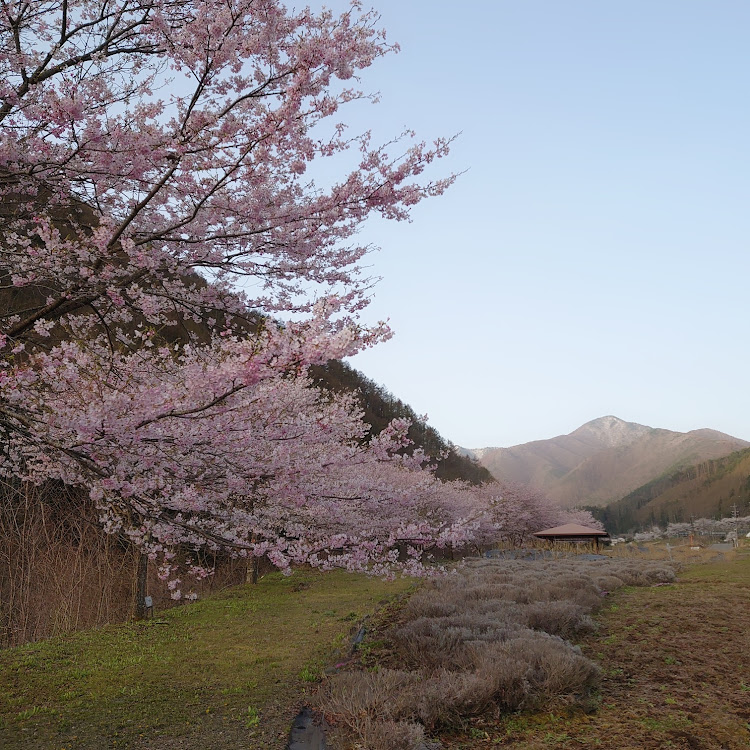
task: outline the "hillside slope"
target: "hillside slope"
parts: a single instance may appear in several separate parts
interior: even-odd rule
[[[567,435],[506,448],[489,448],[469,452],[498,479],[529,484],[546,492],[550,497],[563,505],[605,505],[619,499],[655,478],[701,462],[722,457],[750,446],[749,442],[712,430],[704,429],[683,433],[649,427],[607,416],[589,422]]]
[[[325,366],[312,366],[310,373],[317,385],[335,392],[353,392],[357,394],[366,422],[372,426],[372,435],[377,435],[392,419],[401,418],[410,420],[409,438],[413,441],[415,447],[423,448],[425,452],[435,460],[437,477],[446,481],[458,479],[477,485],[493,481],[493,475],[473,457],[460,451],[418,416],[410,406],[394,396],[384,387],[376,383],[345,362],[331,359]]]
[[[613,533],[621,533],[655,524],[663,527],[672,522],[686,522],[693,518],[729,517],[735,505],[740,516],[750,515],[750,449],[745,449],[722,458],[704,461],[688,468],[654,480],[640,487],[621,499],[602,509],[597,515]]]

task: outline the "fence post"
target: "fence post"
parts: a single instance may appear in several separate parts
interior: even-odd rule
[[[136,585],[135,620],[142,620],[146,618],[147,614],[146,592],[147,588],[148,557],[144,552],[139,552],[138,563],[136,577]]]

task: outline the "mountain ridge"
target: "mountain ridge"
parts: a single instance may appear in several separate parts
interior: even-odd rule
[[[570,433],[505,448],[487,448],[464,451],[491,472],[498,480],[528,484],[542,490],[562,505],[608,505],[663,474],[680,470],[698,462],[719,458],[750,446],[749,442],[710,428],[701,428],[684,433],[627,422],[612,414],[589,421]]]

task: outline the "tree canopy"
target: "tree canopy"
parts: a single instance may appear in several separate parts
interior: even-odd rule
[[[274,0],[14,0],[0,3],[0,316],[0,432],[3,472],[33,482],[55,479],[86,488],[97,503],[105,529],[125,535],[162,564],[168,576],[176,545],[233,550],[236,554],[267,555],[283,569],[297,560],[380,572],[399,562],[393,545],[407,539],[412,570],[424,543],[461,543],[481,527],[482,499],[464,484],[439,482],[420,449],[406,454],[408,423],[398,418],[370,435],[359,406],[348,394],[322,393],[308,378],[309,367],[353,354],[390,336],[387,326],[364,327],[358,319],[373,283],[359,263],[370,248],[357,241],[357,231],[370,215],[401,221],[422,198],[440,195],[455,178],[428,179],[424,170],[449,152],[449,138],[425,144],[408,131],[381,145],[341,124],[348,103],[373,97],[360,89],[359,74],[379,58],[397,50],[378,27],[378,16],[354,1],[346,12],[290,10]]]

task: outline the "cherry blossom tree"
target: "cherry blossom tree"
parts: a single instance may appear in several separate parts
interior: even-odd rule
[[[482,522],[482,536],[487,541],[504,540],[520,546],[532,538],[534,533],[566,523],[575,523],[596,529],[603,529],[601,523],[594,518],[589,511],[575,508],[563,508],[558,505],[543,492],[530,486],[517,483],[506,482],[486,485],[477,492],[483,497],[477,506],[489,509]]]
[[[563,520],[559,522],[560,524],[567,523],[575,523],[592,529],[601,530],[605,530],[603,523],[594,517],[590,510],[579,508],[569,508],[562,511]]]
[[[275,0],[121,0],[117,2],[24,0],[2,3],[0,53],[0,155],[5,221],[2,259],[9,283],[45,289],[40,301],[6,320],[5,333],[15,344],[60,328],[68,340],[142,316],[152,324],[166,323],[174,316],[211,320],[218,311],[244,317],[251,308],[269,313],[310,312],[314,301],[327,296],[349,314],[364,306],[370,284],[357,265],[368,248],[353,241],[358,227],[372,213],[401,221],[422,197],[442,193],[452,178],[420,184],[415,179],[430,161],[447,153],[448,142],[440,140],[431,149],[405,135],[384,146],[374,147],[369,133],[349,135],[337,120],[341,106],[366,96],[356,87],[356,73],[391,50],[373,12],[362,13],[356,1],[347,14],[289,12]],[[305,174],[312,163],[346,157],[353,166],[341,179],[321,184]],[[199,283],[195,271],[211,283]]]
[[[176,545],[230,549],[251,555],[267,554],[282,569],[295,561],[377,570],[396,561],[392,545],[399,539],[422,537],[441,543],[465,538],[477,520],[464,487],[440,484],[423,466],[425,457],[404,457],[403,424],[369,441],[360,413],[346,397],[325,397],[304,379],[308,365],[351,354],[390,335],[384,324],[367,329],[356,320],[372,285],[359,263],[369,248],[356,241],[357,229],[371,214],[402,221],[422,198],[441,194],[454,178],[429,181],[422,172],[450,148],[445,139],[428,146],[405,132],[386,145],[374,145],[370,133],[349,134],[338,117],[347,104],[371,97],[359,90],[359,73],[394,48],[377,27],[377,15],[354,2],[346,13],[289,11],[276,0],[1,0],[0,5],[0,429],[4,472],[33,482],[54,478],[89,488],[108,530],[122,532],[168,568]],[[326,177],[329,161],[340,177]]]
[[[397,420],[371,440],[354,395],[325,395],[300,376],[280,377],[273,374],[281,356],[299,357],[282,333],[275,345],[270,374],[256,358],[249,373],[240,341],[227,343],[227,356],[219,363],[203,359],[203,351],[184,351],[177,366],[168,347],[150,354],[162,362],[129,373],[129,385],[105,400],[80,398],[100,385],[95,375],[90,383],[81,383],[81,367],[66,369],[63,359],[44,373],[57,372],[42,389],[38,412],[51,411],[55,418],[44,421],[50,431],[37,452],[21,441],[27,465],[41,462],[40,473],[89,486],[108,530],[122,532],[153,557],[159,556],[166,576],[177,547],[223,549],[257,558],[266,554],[277,567],[287,571],[293,561],[379,573],[398,567],[416,573],[423,547],[463,544],[470,540],[482,512],[472,487],[459,482],[443,483],[424,467],[427,458],[418,450],[406,454],[408,421]],[[48,445],[67,446],[50,462]],[[407,542],[405,559],[399,559],[396,547]],[[205,573],[194,559],[192,572]]]

